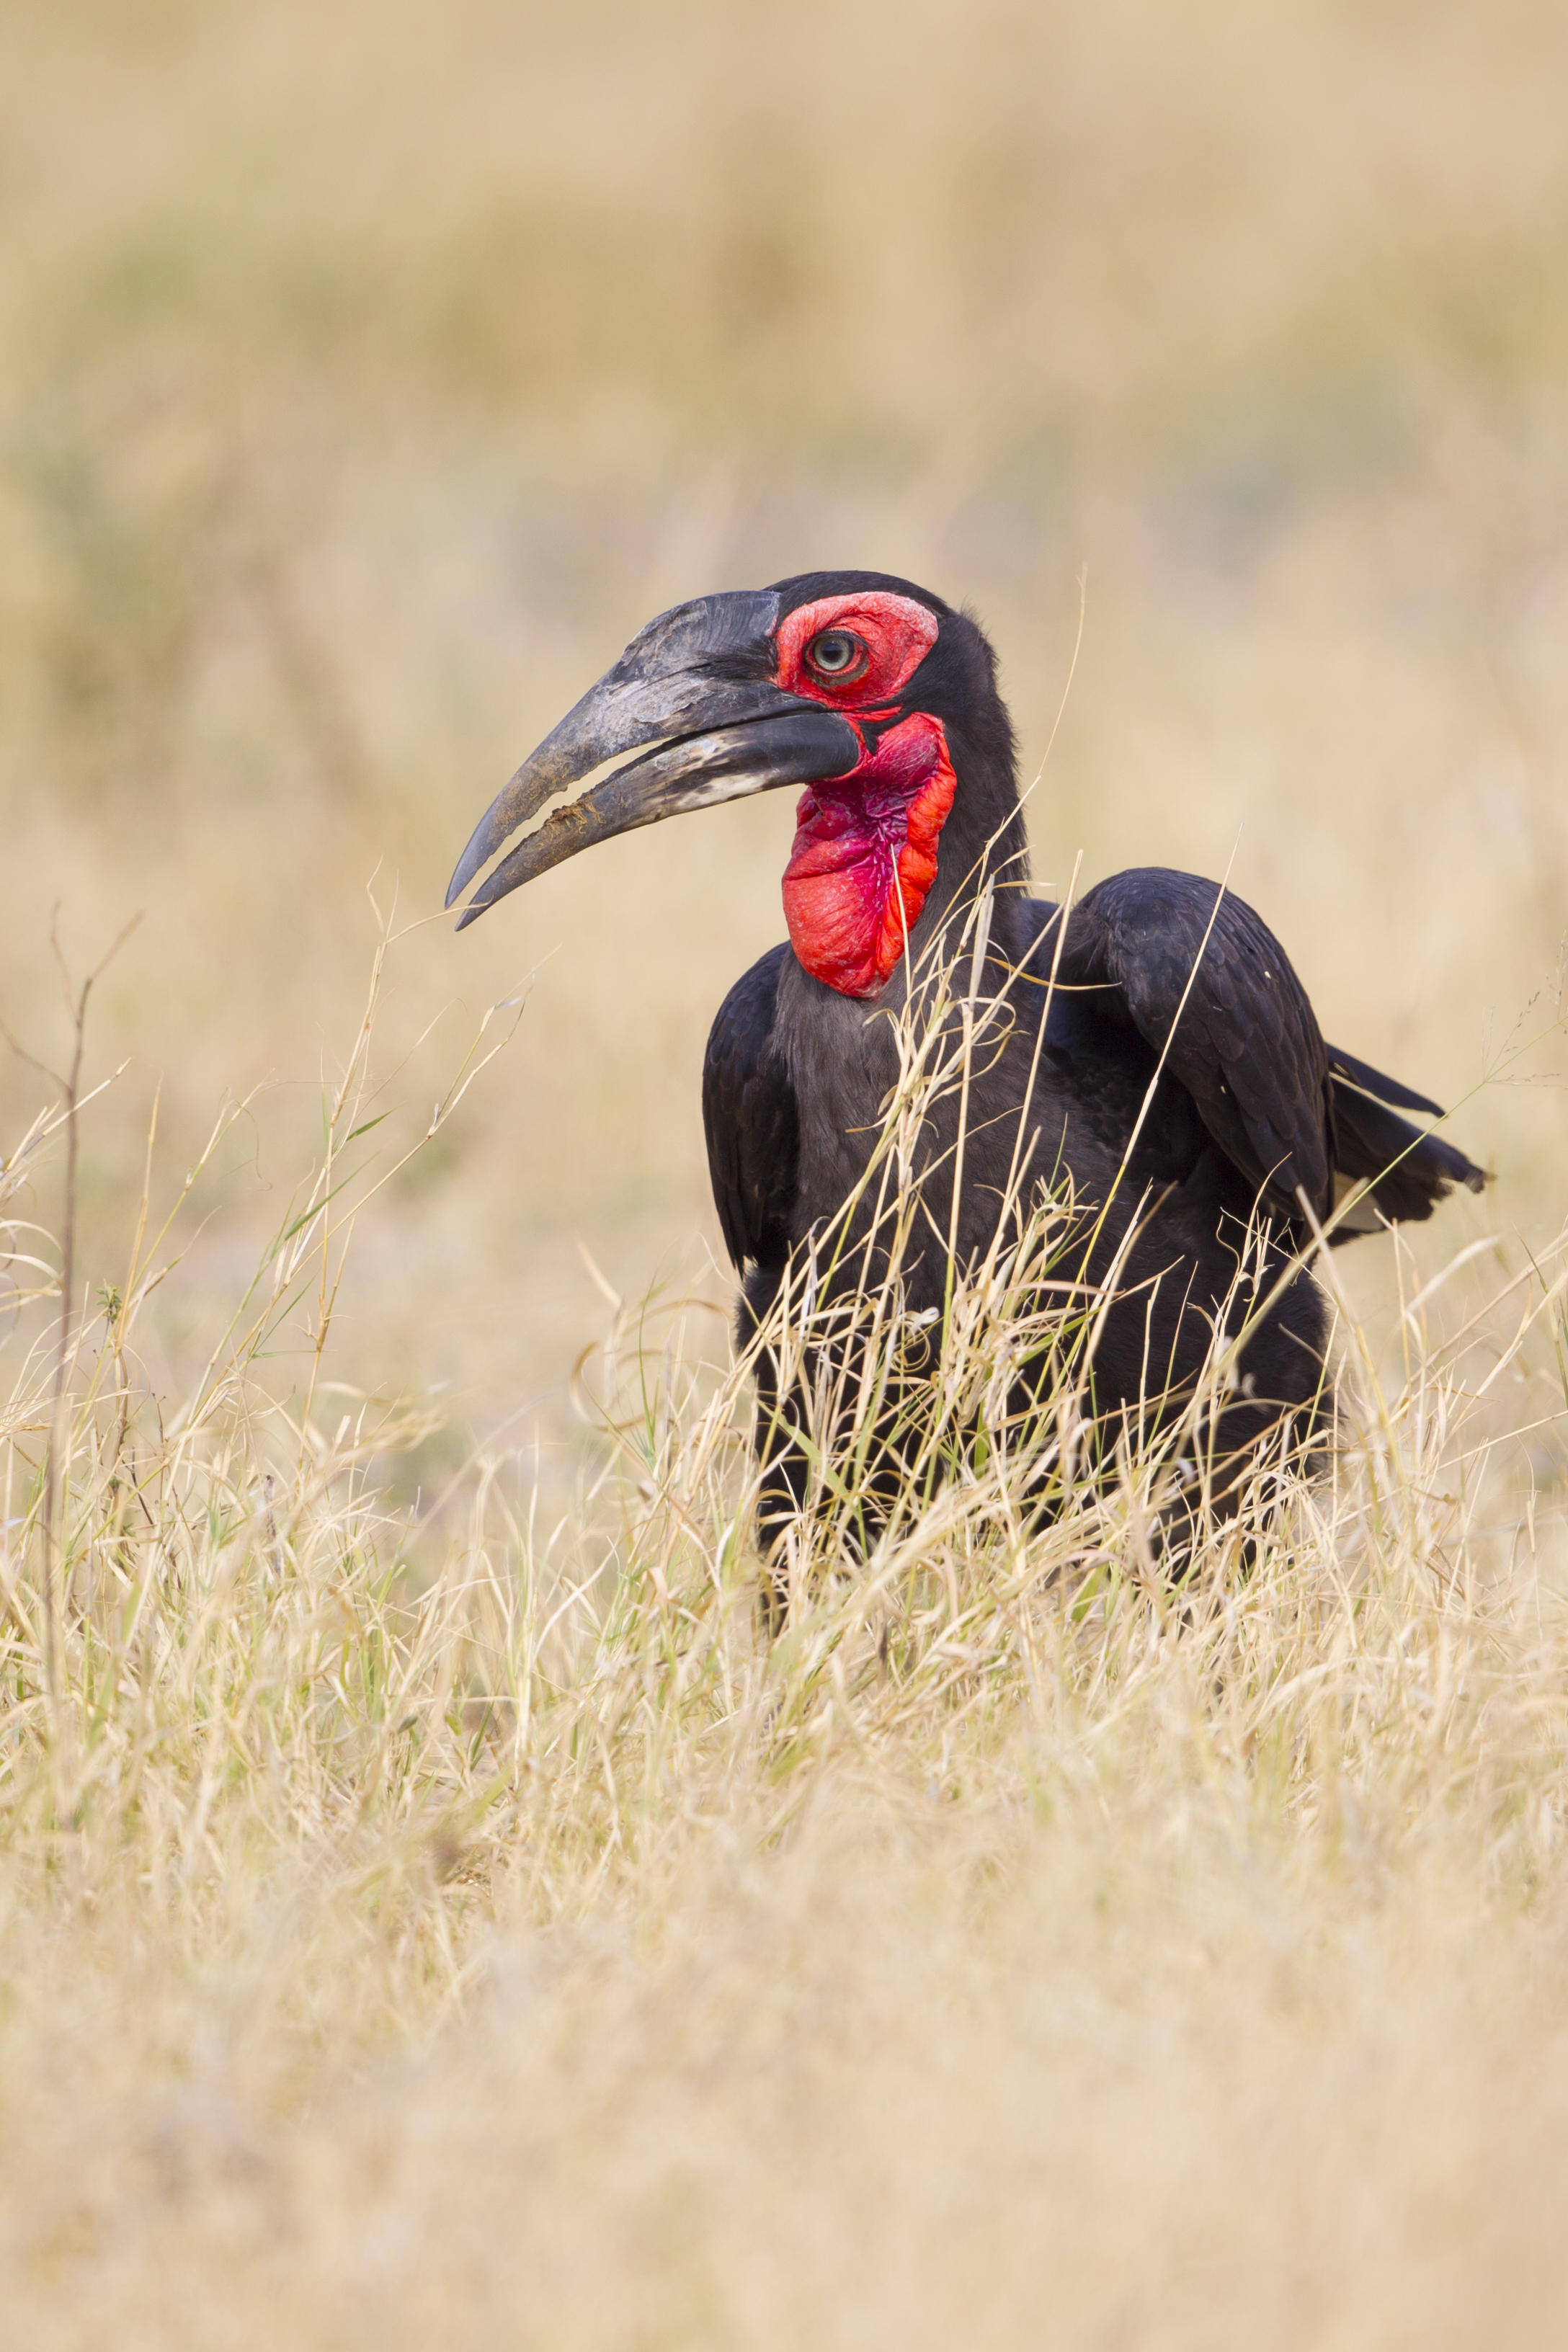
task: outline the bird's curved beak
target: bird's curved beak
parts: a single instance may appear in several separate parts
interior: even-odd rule
[[[445,901],[449,908],[503,843],[557,795],[606,761],[646,746],[656,745],[546,820],[492,870],[464,910],[459,930],[510,891],[597,842],[678,814],[778,787],[826,780],[849,772],[861,756],[860,740],[843,717],[777,688],[770,675],[779,597],[764,590],[710,595],[675,608],[645,626],[619,659],[520,767],[478,825],[453,875]]]

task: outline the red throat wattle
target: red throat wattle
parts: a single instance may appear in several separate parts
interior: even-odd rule
[[[940,719],[916,712],[884,732],[879,743],[846,777],[807,787],[797,805],[797,832],[782,886],[791,945],[803,967],[841,993],[861,999],[877,996],[897,965],[936,876],[939,832],[952,805],[955,780]]]

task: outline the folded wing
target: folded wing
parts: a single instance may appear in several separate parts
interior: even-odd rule
[[[773,1036],[779,970],[791,950],[783,943],[757,962],[731,990],[712,1024],[703,1062],[702,1103],[711,1185],[726,1247],[738,1272],[750,1264],[773,1267],[785,1262],[797,1183],[799,1127],[796,1099],[785,1062]]]
[[[1205,1125],[1234,1164],[1276,1213],[1299,1216],[1298,1187],[1321,1216],[1331,1202],[1332,1134],[1328,1053],[1305,992],[1277,940],[1250,908],[1213,882],[1168,869],[1132,869],[1098,885],[1072,911],[1059,976],[1068,985],[1107,992],[1106,1013],[1126,1017],[1192,1097]]]
[[[1302,1193],[1320,1220],[1332,1213],[1341,1178],[1367,1184],[1379,1217],[1363,1217],[1352,1231],[1385,1219],[1423,1220],[1457,1183],[1479,1192],[1487,1177],[1452,1146],[1398,1115],[1395,1106],[1441,1118],[1439,1107],[1325,1043],[1303,987],[1277,940],[1251,908],[1213,882],[1169,869],[1132,869],[1095,887],[1072,911],[1058,977],[1067,985],[1106,992],[1108,1013],[1129,1021],[1191,1096],[1209,1133],[1274,1213],[1299,1216]]]

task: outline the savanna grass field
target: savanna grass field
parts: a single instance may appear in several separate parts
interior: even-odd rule
[[[9,2346],[717,2347],[1559,2347],[1568,2340],[1568,1353],[1563,995],[1568,871],[1568,14],[1549,0],[1235,0],[743,5],[7,0],[0,9],[0,1181],[5,1200],[0,1639],[0,2332]],[[1331,1038],[1441,1099],[1492,1186],[1331,1259],[1341,1412],[1328,1467],[1266,1523],[1213,1528],[1179,1590],[1150,1543],[1153,1464],[1063,1486],[1049,1525],[1026,1520],[1003,1460],[952,1450],[1006,1367],[1017,1268],[964,1289],[931,1372],[935,1461],[866,1558],[824,1523],[770,1643],[748,1531],[748,1394],[704,1162],[697,1078],[708,1021],[736,974],[782,934],[783,795],[680,820],[569,862],[457,940],[439,898],[470,827],[513,766],[651,614],[683,597],[835,564],[910,575],[984,617],[1020,734],[1037,883],[1057,895],[1132,864],[1225,875],[1285,941]]]

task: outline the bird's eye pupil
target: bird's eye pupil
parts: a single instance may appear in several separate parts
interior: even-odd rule
[[[841,676],[855,667],[859,650],[857,639],[846,631],[831,630],[823,633],[815,639],[810,649],[810,658],[814,668],[826,676]]]

